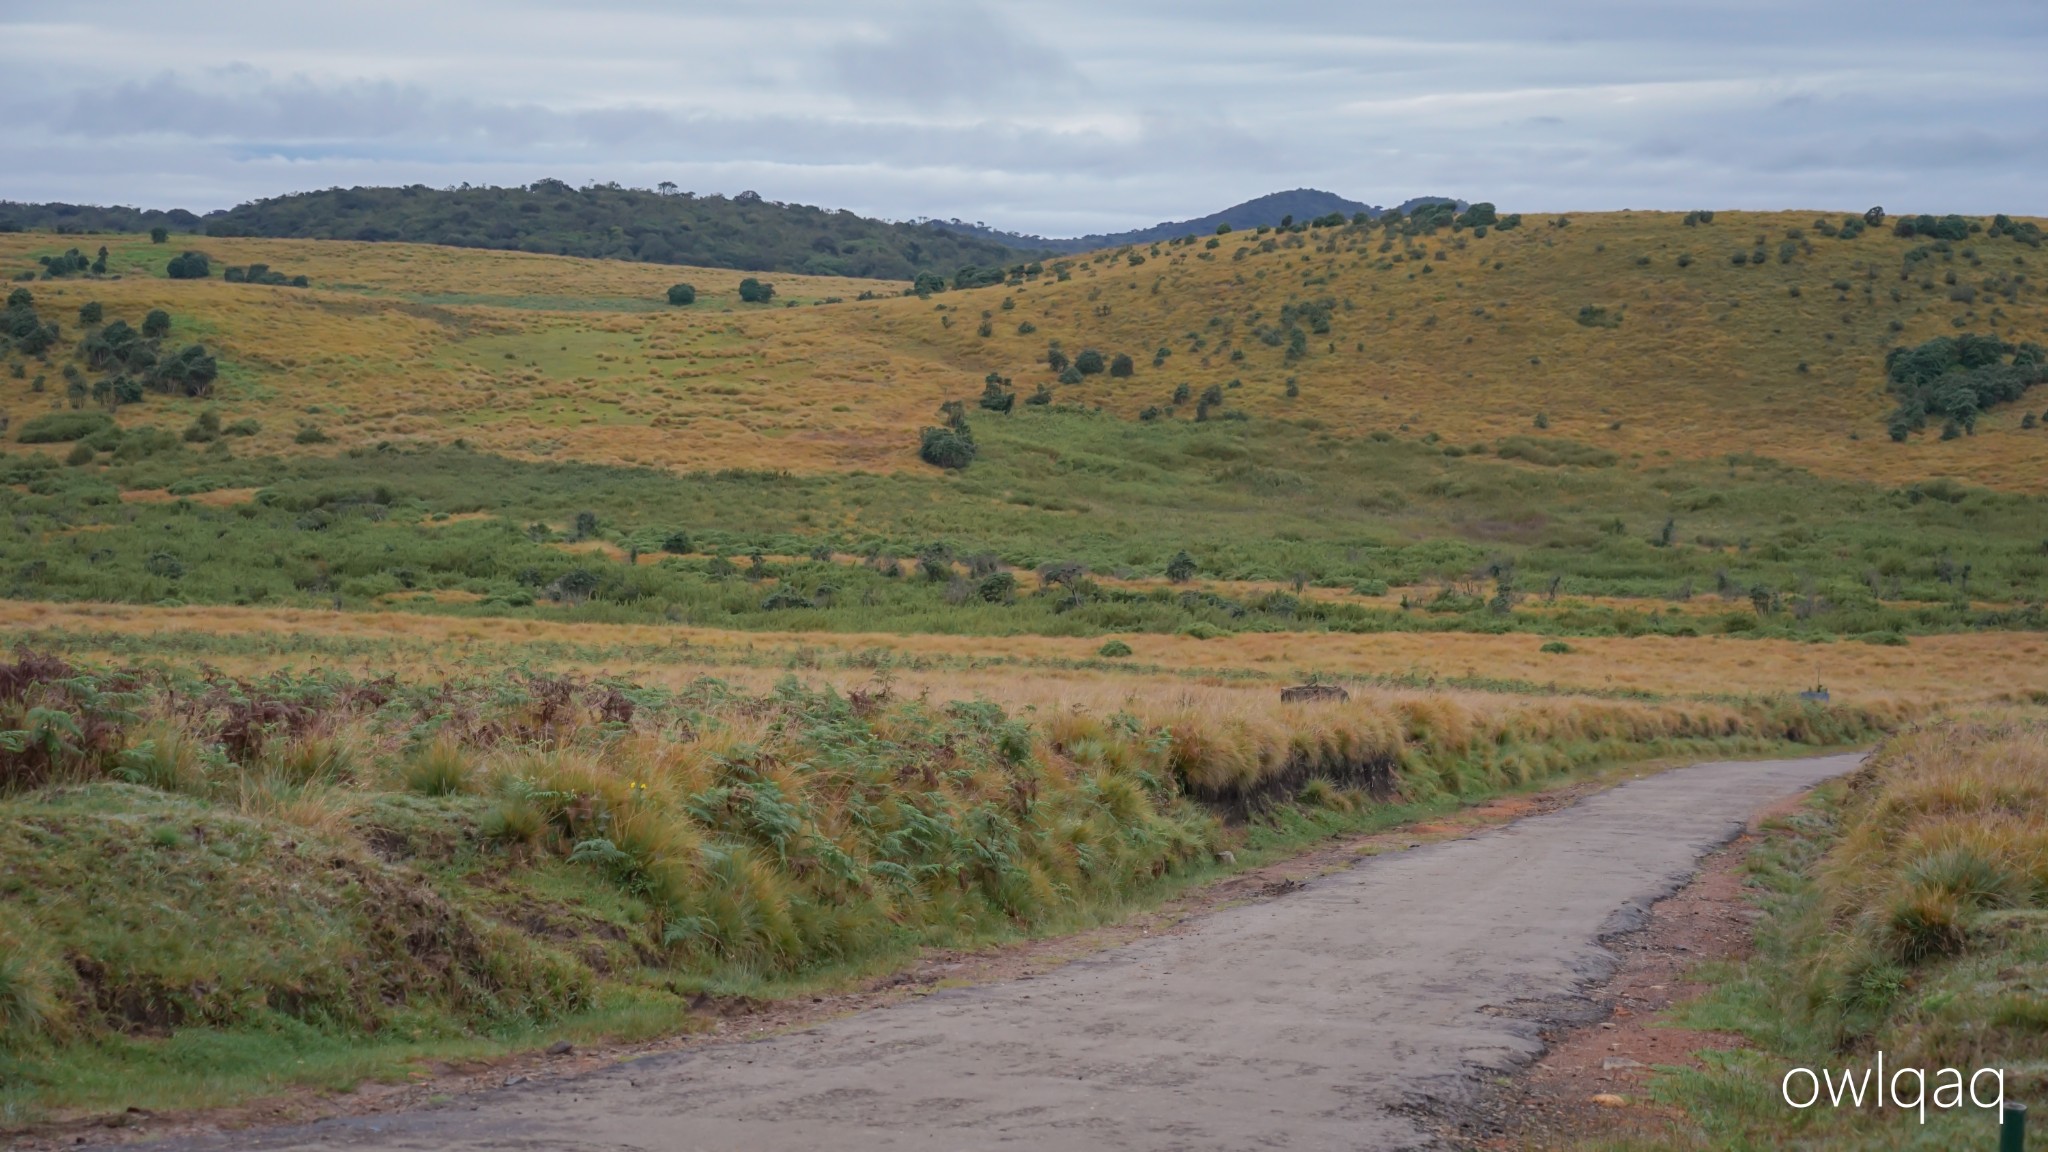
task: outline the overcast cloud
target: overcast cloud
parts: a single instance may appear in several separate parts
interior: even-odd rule
[[[2048,5],[2039,0],[1813,3],[1796,0],[1468,0],[1464,3],[1213,2],[874,3],[438,0],[434,4],[0,0],[0,197],[211,209],[284,192],[351,184],[523,184],[542,177],[761,195],[894,218],[955,217],[1051,235],[1101,232],[1198,215],[1265,192],[1307,185],[1382,204],[1425,193],[1494,200],[1509,210],[1774,207],[2048,214]]]

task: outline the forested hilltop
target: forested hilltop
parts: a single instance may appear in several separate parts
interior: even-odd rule
[[[768,201],[755,194],[697,196],[666,185],[652,192],[605,184],[579,189],[557,180],[541,180],[527,187],[438,189],[422,186],[333,189],[262,199],[206,216],[57,204],[0,203],[0,227],[77,231],[142,231],[161,226],[215,236],[397,241],[682,265],[903,280],[931,270],[950,276],[965,266],[1006,266],[1035,253],[947,230],[936,224],[890,222],[804,205]]]

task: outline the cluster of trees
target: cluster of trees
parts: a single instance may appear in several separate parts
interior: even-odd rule
[[[1023,284],[1027,278],[1037,278],[1046,270],[1042,261],[1018,262],[1007,267],[967,265],[957,270],[950,284],[951,289],[961,290],[1004,284],[1015,286]],[[922,298],[947,291],[950,285],[945,277],[934,271],[925,271],[917,274],[913,279],[910,293]],[[1057,266],[1064,270],[1067,265],[1062,261]],[[1060,277],[1066,278],[1063,270]]]
[[[31,229],[67,234],[114,232],[199,231],[203,224],[201,216],[182,209],[164,210],[112,206],[106,207],[60,203],[32,203],[0,201],[0,232],[18,232]]]
[[[35,308],[33,295],[27,288],[16,288],[9,296],[4,311],[0,311],[0,341],[27,356],[38,357],[45,355],[48,349],[57,343],[61,334],[59,326],[54,321],[44,322]]]
[[[46,278],[59,278],[89,272],[95,275],[104,275],[107,270],[108,249],[101,245],[95,258],[89,259],[78,249],[74,247],[59,255],[44,255],[37,258]]]
[[[79,318],[85,329],[76,349],[77,363],[65,365],[67,393],[73,409],[83,408],[88,399],[111,409],[141,401],[148,391],[189,398],[208,397],[219,373],[217,360],[201,344],[192,344],[174,353],[164,354],[160,343],[171,331],[171,317],[159,308],[146,314],[139,329],[120,319],[102,325],[106,310],[95,300],[80,307]],[[46,357],[62,336],[55,321],[44,321],[36,309],[33,294],[24,287],[12,292],[0,313],[0,348],[9,348],[31,357]],[[99,374],[99,379],[88,381],[87,373]]]
[[[226,282],[301,287],[309,286],[308,277],[304,275],[288,276],[284,273],[273,270],[265,263],[253,263],[246,266],[229,266],[224,269],[223,278]]]
[[[402,241],[663,263],[909,280],[929,268],[1006,267],[1019,252],[1008,245],[952,232],[933,224],[887,222],[809,206],[771,202],[750,191],[734,197],[697,195],[668,188],[648,192],[604,183],[579,189],[557,180],[542,180],[528,187],[435,189],[422,186],[336,189],[258,200],[205,218],[207,235]]]
[[[2043,237],[2042,229],[2033,222],[2015,222],[2008,216],[2002,213],[1995,216],[1987,234],[1993,236],[2008,236],[2030,247],[2040,247]]]
[[[1974,228],[1970,221],[1960,215],[1950,214],[1939,218],[1927,215],[1897,218],[1893,228],[1895,235],[1908,238],[1919,237],[1956,241],[1967,240]]]
[[[1942,421],[1942,439],[1950,439],[1973,431],[1980,414],[1994,406],[2019,400],[2031,387],[2048,379],[2048,350],[2031,343],[2012,345],[1992,335],[1965,335],[1935,338],[1912,348],[1895,348],[1886,358],[1889,387],[1899,403],[1887,422],[1891,440],[1902,441],[1934,420]]]

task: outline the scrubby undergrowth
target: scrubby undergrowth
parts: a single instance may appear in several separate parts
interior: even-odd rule
[[[2036,1102],[2048,1084],[2048,747],[2048,726],[2035,718],[1944,722],[1890,737],[1862,770],[1790,820],[1750,862],[1768,903],[1754,959],[1717,973],[1714,991],[1686,1011],[1688,1026],[1742,1033],[1756,1048],[1712,1055],[1705,1070],[1665,1080],[1660,1093],[1683,1108],[1688,1122],[1660,1146],[1928,1149],[1994,1145],[1997,1118],[1977,1108],[1930,1109],[1924,1127],[1912,1111],[1822,1107],[1794,1111],[1780,1101],[1780,1080],[1791,1067],[1862,1071],[1882,1052],[1888,1068],[1939,1070],[2003,1069],[2005,1098]]]
[[[641,1028],[681,1027],[698,993],[764,993],[888,965],[926,944],[970,944],[1101,916],[1266,828],[1331,831],[1389,801],[1448,802],[1610,759],[1844,743],[1898,723],[1894,714],[1796,702],[1742,706],[1391,693],[1255,713],[1207,707],[1192,695],[1164,715],[1053,710],[1015,716],[993,702],[902,699],[882,684],[843,695],[789,681],[758,697],[707,677],[678,692],[530,673],[424,684],[314,674],[247,681],[171,669],[91,670],[26,652],[0,669],[0,1104],[12,1120],[39,1108],[134,1103],[149,1096],[165,1052],[212,1037],[290,1052],[297,1046],[456,1044],[632,1016]],[[286,1061],[242,1069],[245,1093],[294,1081]]]

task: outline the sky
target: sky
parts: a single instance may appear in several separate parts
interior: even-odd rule
[[[0,0],[0,199],[214,209],[282,193],[351,185],[523,184],[542,178],[760,195],[894,219],[955,218],[1049,236],[1111,231],[1201,215],[1269,191],[1311,186],[1380,205],[1428,194],[1494,201],[1505,211],[1774,208],[2048,215],[2048,4],[2040,0],[1820,3],[1803,0],[1465,0],[1460,4],[1326,0],[1047,0],[1038,3],[581,0],[362,0],[314,5],[293,0]]]

